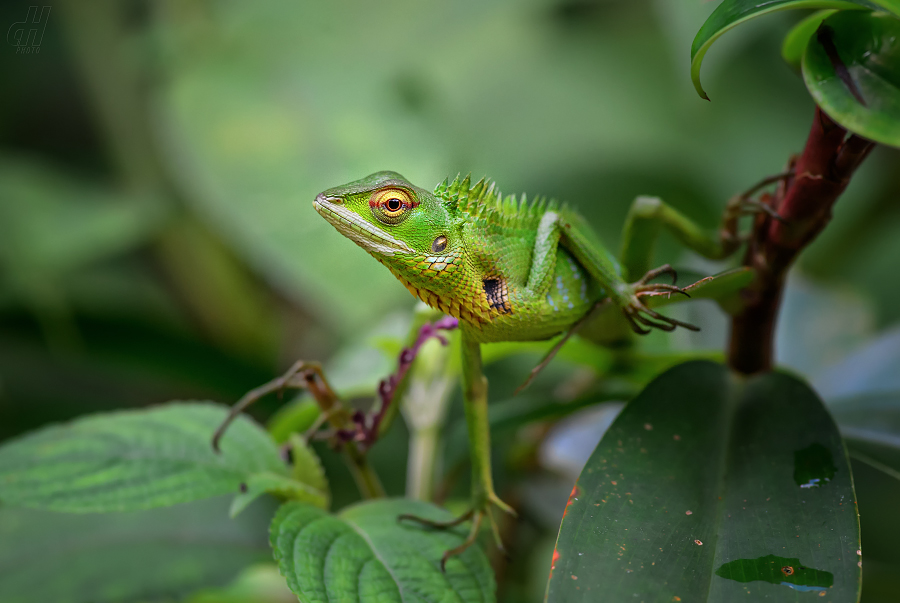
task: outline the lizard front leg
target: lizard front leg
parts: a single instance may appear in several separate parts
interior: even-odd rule
[[[454,521],[443,523],[437,523],[412,516],[401,516],[401,519],[413,520],[428,526],[441,529],[452,527],[470,519],[473,523],[469,535],[463,544],[444,553],[441,563],[442,570],[450,557],[460,554],[475,542],[482,522],[486,519],[489,523],[499,548],[503,549],[496,520],[492,513],[492,507],[496,506],[501,510],[516,516],[515,511],[498,497],[494,490],[491,467],[489,422],[488,415],[488,383],[483,373],[480,348],[480,344],[471,337],[464,326],[461,333],[462,373],[465,414],[469,440],[472,471],[472,508]]]
[[[560,244],[570,251],[588,272],[603,288],[607,297],[620,308],[631,327],[638,334],[650,333],[647,327],[670,331],[679,326],[693,330],[698,330],[695,326],[661,315],[647,306],[643,300],[648,297],[677,293],[688,295],[684,290],[674,285],[651,283],[654,278],[666,273],[675,274],[669,265],[648,272],[640,279],[632,283],[622,275],[624,271],[612,256],[596,239],[588,225],[576,215],[566,212],[558,217],[560,232]]]

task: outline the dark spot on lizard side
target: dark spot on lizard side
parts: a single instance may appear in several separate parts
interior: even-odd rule
[[[490,308],[502,314],[508,314],[512,312],[509,298],[507,285],[505,280],[499,277],[488,277],[483,280],[483,288]]]

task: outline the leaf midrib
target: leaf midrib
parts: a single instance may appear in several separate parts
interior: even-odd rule
[[[714,533],[712,539],[713,551],[709,568],[709,579],[704,599],[708,602],[713,580],[716,575],[714,571],[720,537],[723,527],[724,510],[727,498],[725,484],[725,476],[732,459],[734,450],[730,443],[734,440],[735,419],[746,383],[742,378],[725,373],[727,393],[723,398],[724,412],[717,433],[723,434],[720,448],[724,448],[724,453],[719,455],[720,459],[717,476],[717,486],[716,490],[718,498],[715,508]]]

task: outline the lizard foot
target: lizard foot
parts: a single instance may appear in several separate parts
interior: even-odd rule
[[[436,521],[409,514],[398,515],[398,522],[405,521],[412,521],[430,528],[440,530],[450,529],[472,519],[472,526],[464,542],[458,546],[444,552],[440,565],[442,573],[446,571],[446,563],[451,557],[461,554],[475,543],[480,532],[481,526],[486,517],[489,523],[497,547],[503,554],[507,554],[499,533],[499,527],[491,511],[492,505],[513,516],[517,516],[516,512],[492,492],[483,505],[473,508],[456,518],[445,522]]]
[[[648,272],[639,280],[631,285],[632,296],[630,302],[623,307],[624,315],[635,332],[642,335],[650,333],[651,329],[655,328],[665,331],[672,331],[678,326],[695,331],[701,330],[697,326],[662,315],[645,305],[643,298],[676,293],[691,297],[686,291],[674,284],[677,274],[671,266],[667,264]],[[649,283],[654,279],[665,274],[672,275],[673,284]]]
[[[764,179],[742,193],[736,195],[729,200],[723,213],[720,231],[720,238],[727,255],[748,239],[746,235],[740,235],[738,231],[738,220],[743,216],[757,216],[765,213],[769,218],[785,223],[784,219],[773,206],[773,195],[766,192],[762,193],[758,199],[752,197],[760,190],[769,185],[777,183],[783,183],[793,175],[793,170],[787,171]]]

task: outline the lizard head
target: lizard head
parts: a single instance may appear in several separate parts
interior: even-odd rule
[[[382,171],[345,185],[329,189],[317,195],[314,201],[314,208],[342,234],[353,241],[389,268],[415,294],[424,299],[432,294],[440,299],[452,294],[463,272],[462,267],[464,245],[460,226],[442,202],[431,192],[415,186],[396,172]]]

